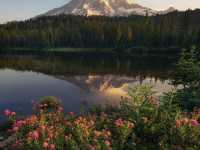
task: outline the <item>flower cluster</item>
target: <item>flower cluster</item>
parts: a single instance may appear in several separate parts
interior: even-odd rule
[[[181,128],[179,127],[186,126],[192,126],[193,127],[200,126],[200,122],[199,124],[198,120],[194,119],[183,118],[181,119],[177,119],[176,122],[176,127]]]
[[[181,113],[172,107],[165,110],[165,105],[161,103],[158,105],[153,105],[149,102],[138,105],[139,100],[121,104],[119,108],[109,108],[81,114],[75,114],[73,111],[65,115],[63,109],[57,102],[51,103],[48,97],[46,106],[43,100],[42,103],[42,108],[35,114],[23,119],[17,120],[16,113],[9,110],[5,110],[5,114],[12,122],[11,134],[13,134],[16,138],[14,143],[8,148],[13,149],[18,147],[18,149],[53,150],[65,149],[74,150],[98,150],[145,149],[153,150],[156,149],[170,149],[174,150],[180,148],[184,149],[191,148],[196,149],[200,147],[199,139],[200,133],[200,109],[196,107],[192,113]]]
[[[193,112],[189,113],[190,114],[186,113],[183,113],[183,117],[180,117],[182,118],[176,120],[176,127],[180,128],[181,127],[186,126],[197,127],[199,126],[200,128],[200,109],[198,108],[194,108]],[[188,117],[191,116],[190,118]]]
[[[26,121],[24,120],[19,120],[15,122],[14,123],[12,127],[12,131],[15,132],[19,131],[19,130],[22,126],[26,125]]]
[[[133,123],[129,121],[123,120],[121,119],[122,118],[115,120],[114,124],[118,127],[120,128],[121,127],[125,127],[125,126],[131,129],[134,128],[134,123]]]
[[[31,141],[37,141],[39,139],[40,135],[38,131],[36,129],[35,131],[29,132],[28,135],[28,140]]]
[[[7,108],[4,112],[5,116],[9,117],[16,116],[16,112],[12,111],[8,109]]]

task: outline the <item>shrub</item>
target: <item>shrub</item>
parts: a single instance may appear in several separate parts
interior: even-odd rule
[[[34,105],[36,111],[43,111],[47,112],[54,111],[58,110],[60,108],[61,104],[60,100],[56,97],[52,96],[45,96],[47,97],[42,97],[35,105],[35,107]]]
[[[174,73],[174,79],[173,84],[176,85],[181,85],[185,88],[177,90],[177,96],[183,108],[189,110],[189,111],[193,109],[194,106],[200,107],[200,49],[196,48],[197,47],[193,47],[190,49],[184,49],[182,53],[179,61],[177,65],[176,66],[176,70]]]

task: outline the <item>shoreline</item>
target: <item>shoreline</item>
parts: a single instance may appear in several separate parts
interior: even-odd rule
[[[123,56],[130,57],[142,57],[146,58],[150,57],[163,58],[161,57],[168,58],[178,58],[180,54],[181,50],[179,49],[182,49],[177,47],[161,48],[157,48],[137,47],[134,47],[130,48],[0,48],[0,55],[33,55],[40,56],[42,55],[47,56],[51,55],[60,56],[69,56],[67,55],[76,56],[86,56],[84,55],[104,56],[109,55],[123,57]]]

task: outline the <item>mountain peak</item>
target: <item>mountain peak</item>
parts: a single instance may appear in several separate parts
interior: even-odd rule
[[[177,11],[177,9],[171,6],[172,7],[170,7],[166,10],[164,11],[170,12]]]
[[[159,12],[151,9],[134,3],[133,0],[71,0],[69,3],[61,7],[51,10],[44,14],[46,16],[53,16],[63,14],[83,15],[88,16],[95,16],[93,15],[100,16],[128,16],[133,14],[138,15],[142,15],[144,16],[148,14],[150,16],[158,14],[162,14],[166,12],[165,11]],[[167,10],[166,11],[168,13],[175,10],[173,7],[171,7]]]
[[[159,14],[167,14],[178,10],[173,7],[169,7],[168,9],[161,11],[159,11]]]

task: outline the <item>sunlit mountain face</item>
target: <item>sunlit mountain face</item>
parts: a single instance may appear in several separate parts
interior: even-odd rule
[[[165,14],[177,10],[172,7],[166,10],[160,11],[153,10],[149,8],[139,5],[130,0],[71,0],[69,3],[61,7],[53,9],[44,14],[46,16],[51,16],[63,14],[83,15],[88,16],[123,16],[136,15],[140,15],[144,16],[148,15],[150,16],[160,14]]]

